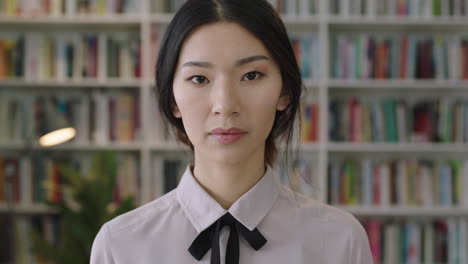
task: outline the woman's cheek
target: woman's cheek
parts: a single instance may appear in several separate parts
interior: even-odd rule
[[[192,91],[189,89],[185,87],[180,87],[174,94],[175,99],[179,106],[179,108],[187,108],[191,107],[192,104],[197,101],[200,97],[197,93]]]
[[[251,94],[246,98],[249,98],[250,104],[251,105],[252,105],[266,114],[270,113],[270,112],[274,114],[275,113],[276,105],[278,101],[280,93],[280,87],[274,87],[274,85],[269,85],[271,86],[260,87],[256,87],[262,89],[257,89],[255,94]]]

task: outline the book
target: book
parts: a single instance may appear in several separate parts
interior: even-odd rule
[[[163,185],[164,175],[163,167],[164,165],[164,159],[159,157],[155,157],[152,159],[151,174],[151,189],[152,193],[151,196],[151,200],[156,199],[160,197],[165,194],[165,190]]]
[[[114,202],[119,203],[125,198],[130,196],[134,196],[134,204],[137,205],[142,203],[142,186],[140,176],[139,178],[140,172],[137,157],[134,155],[122,153],[117,157],[119,166],[118,165],[116,184],[114,195]]]
[[[178,183],[179,182],[182,175],[181,172],[181,168],[182,164],[180,160],[176,159],[165,159],[163,163],[163,170],[164,193],[167,193],[171,191],[177,187]]]
[[[314,103],[310,104],[301,104],[301,123],[302,121],[301,130],[301,142],[314,142],[318,141],[319,125],[319,107],[318,103]]]

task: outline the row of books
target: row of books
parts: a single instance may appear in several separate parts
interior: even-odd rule
[[[319,0],[268,0],[272,6],[276,9],[278,13],[285,15],[296,16],[308,16],[319,13]],[[152,10],[157,13],[172,13],[176,12],[181,5],[186,1],[184,0],[159,0],[157,1],[152,1]]]
[[[319,123],[320,125],[319,118],[319,103],[312,103],[308,104],[301,104],[301,118],[302,122],[301,127],[301,132],[302,142],[314,142],[318,141],[319,135]]]
[[[392,16],[429,17],[459,17],[468,15],[468,2],[464,0],[370,0],[332,0],[329,7],[330,13],[342,16],[366,16],[387,15]],[[51,16],[63,15],[98,14],[96,15],[115,14],[133,14],[141,12],[141,2],[136,0],[43,0],[39,1],[35,0],[3,0],[0,4],[0,14],[9,15],[24,16],[53,15]],[[292,16],[303,15],[307,16],[319,13],[319,0],[268,0],[276,9],[279,13]],[[151,2],[153,12],[174,13],[186,0],[161,0]]]
[[[92,142],[96,144],[106,144],[112,142],[132,142],[141,140],[141,134],[139,94],[132,91],[123,90],[115,91],[94,90],[90,93],[66,92],[44,95],[32,92],[8,92],[0,89],[0,137],[0,142],[23,142],[36,141],[41,136],[62,124],[74,127],[78,133],[72,142],[78,144],[86,144]],[[60,120],[66,121],[59,123]]]
[[[151,7],[154,13],[175,13],[186,0],[160,0],[156,1],[151,1]]]
[[[332,0],[330,3],[330,13],[341,16],[380,16],[384,15],[393,16],[403,16],[415,18],[452,17],[462,17],[468,15],[468,0]]]
[[[45,202],[52,202],[56,203],[64,201],[64,195],[63,187],[65,181],[59,167],[59,164],[64,164],[81,172],[85,178],[89,171],[90,163],[89,156],[85,155],[66,157],[55,157],[37,154],[30,157],[14,155],[10,156],[0,156],[0,203],[5,203],[9,201],[19,205],[28,205],[37,204]],[[139,174],[139,166],[137,158],[133,155],[129,154],[119,154],[117,157],[118,161],[117,176],[117,182],[114,195],[114,202],[118,203],[125,197],[133,195],[137,205],[142,201]],[[10,181],[11,183],[12,196],[8,198],[7,186]]]
[[[331,76],[340,79],[407,79],[468,80],[468,37],[464,35],[438,35],[434,36],[419,34],[373,34],[362,33],[358,34],[339,34],[331,37]]]
[[[294,17],[299,16],[305,16],[305,17],[319,13],[319,0],[268,0],[277,11],[279,13],[286,16],[290,16]]]
[[[112,14],[132,14],[139,13],[141,1],[137,0],[4,0],[0,2],[0,15],[17,16],[25,16],[25,17],[49,15],[51,16],[68,15],[95,14],[99,15]]]
[[[347,98],[335,98],[331,100],[329,107],[329,118],[330,122],[329,133],[330,141],[365,142],[431,142],[456,143],[468,142],[468,102],[463,98],[450,98],[444,96],[436,99],[429,98],[413,100],[394,97],[372,99],[368,98],[359,99],[355,97]]]
[[[60,202],[63,198],[60,186],[62,179],[57,163],[49,159],[36,158],[4,157],[0,157],[0,202],[4,203],[8,201],[18,204],[29,204],[43,202]],[[6,191],[9,182],[11,182],[10,191],[12,189],[11,198]]]
[[[385,221],[374,219],[365,219],[361,220],[363,225],[367,232],[373,258],[374,264],[394,264],[398,263],[413,264],[425,263],[452,264],[458,263],[463,264],[468,263],[468,221],[466,218],[455,218],[424,220],[398,220]]]
[[[461,160],[453,159],[445,161],[417,160],[412,159],[384,160],[374,160],[370,158],[364,158],[360,160],[348,159],[341,160],[335,159],[330,162],[328,182],[328,202],[336,205],[377,206],[381,207],[398,206],[421,206],[430,208],[437,207],[463,207],[468,208],[468,160]]]
[[[0,79],[11,78],[23,78],[28,81],[47,80],[63,81],[68,80],[80,80],[84,78],[96,79],[104,81],[108,78],[117,78],[128,79],[141,77],[141,52],[139,36],[135,34],[123,32],[117,33],[70,33],[62,32],[46,33],[29,32],[23,33],[0,34]]]
[[[320,72],[320,55],[319,40],[317,35],[310,35],[290,34],[289,38],[295,53],[297,61],[301,71],[301,75],[303,79],[309,79],[318,80]]]
[[[37,232],[45,238],[45,240],[52,244],[58,244],[59,226],[58,217],[49,215],[45,216],[16,216],[13,223],[11,221],[8,217],[8,215],[0,215],[0,225],[7,228],[0,228],[0,249],[0,263],[13,263],[14,258],[16,263],[41,264],[50,263],[41,258],[35,253],[31,237],[31,233],[33,230]]]

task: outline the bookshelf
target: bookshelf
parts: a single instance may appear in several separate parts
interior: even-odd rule
[[[332,141],[329,134],[330,120],[330,103],[337,97],[348,99],[354,96],[359,99],[364,98],[368,101],[376,98],[397,97],[414,99],[439,97],[462,98],[468,101],[468,77],[461,77],[460,71],[445,78],[335,78],[332,73],[335,53],[332,44],[337,36],[357,34],[390,36],[419,35],[430,38],[439,35],[468,40],[465,32],[468,25],[468,0],[445,1],[399,0],[299,0],[295,1],[269,0],[278,8],[289,32],[295,36],[314,36],[317,41],[319,53],[318,59],[319,71],[313,73],[315,78],[303,78],[307,89],[305,101],[309,103],[318,103],[318,141],[301,143],[303,157],[308,163],[308,171],[312,171],[314,189],[304,192],[327,203],[330,190],[328,166],[336,159],[376,157],[389,159],[410,158],[434,160],[446,157],[468,160],[468,138],[461,142],[364,142]],[[28,91],[40,90],[62,92],[72,90],[79,93],[98,91],[117,93],[124,90],[138,94],[138,107],[141,126],[139,140],[128,142],[113,141],[100,144],[93,142],[70,143],[48,149],[33,145],[32,150],[68,153],[87,153],[100,149],[105,149],[135,155],[138,161],[142,205],[163,194],[163,190],[153,190],[162,184],[163,178],[155,175],[155,170],[162,171],[158,159],[186,159],[188,149],[172,140],[173,136],[165,134],[159,123],[153,121],[156,106],[152,94],[154,61],[158,43],[172,17],[172,12],[183,0],[161,1],[145,0],[138,2],[140,6],[130,13],[94,12],[75,13],[72,9],[61,8],[64,12],[53,12],[49,14],[17,15],[0,12],[0,37],[2,31],[31,30],[58,32],[75,29],[79,32],[93,32],[97,34],[104,32],[124,32],[139,36],[141,77],[111,78],[101,75],[96,78],[74,78],[62,80],[27,80],[21,77],[5,78],[0,77],[0,93],[23,90]],[[376,217],[380,219],[405,218],[439,218],[460,217],[468,220],[468,203],[460,206],[446,207],[376,206],[336,205],[360,218]],[[8,155],[21,152],[26,148],[25,142],[0,142],[0,155]],[[48,214],[48,210],[41,205],[17,205],[17,212],[24,214]],[[6,206],[0,203],[0,213],[6,213]],[[468,177],[466,176],[463,188],[468,189]],[[425,5],[432,1],[435,5]],[[466,60],[468,66],[468,50]]]

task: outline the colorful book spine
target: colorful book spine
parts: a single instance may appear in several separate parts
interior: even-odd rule
[[[57,33],[45,34],[39,34],[32,32],[20,33],[15,36],[0,38],[0,79],[17,78],[24,78],[30,81],[41,80],[45,81],[54,80],[58,81],[73,80],[80,80],[84,78],[105,80],[109,78],[131,79],[141,77],[141,51],[139,37],[131,34],[121,33],[117,39],[113,34],[102,33],[98,34],[61,34]]]
[[[301,75],[304,80],[318,80],[320,72],[319,61],[320,63],[320,56],[319,41],[318,36],[314,35],[307,35],[292,34],[290,37],[290,41],[294,51],[298,65],[300,69]]]
[[[428,208],[433,207],[466,207],[466,191],[468,187],[468,161],[450,160],[443,162],[424,160],[402,160],[376,161],[365,157],[362,161],[351,160],[331,161],[329,167],[328,185],[329,203],[336,205],[344,205],[351,206],[355,205],[385,207],[392,206],[419,206]]]
[[[357,16],[368,16],[372,17],[381,16],[418,18],[421,17],[429,18],[450,17],[464,17],[468,16],[468,11],[466,7],[468,5],[468,1],[464,0],[377,0],[334,0],[330,2],[330,10],[331,14],[337,15],[345,17],[350,15]]]
[[[331,53],[338,56],[332,56],[331,63],[331,78],[348,80],[363,79],[385,79],[450,80],[468,80],[468,39],[462,35],[453,36],[445,35],[428,36],[419,34],[401,35],[371,35],[363,33],[359,35],[340,34],[331,38]],[[367,68],[371,71],[361,71]]]
[[[311,104],[305,104],[301,105],[301,140],[304,142],[318,142],[319,122],[319,103],[313,103]]]
[[[361,222],[367,232],[374,263],[466,263],[468,254],[465,249],[468,241],[468,236],[467,232],[468,222],[465,218],[459,217],[450,217],[445,219],[421,220],[392,220],[370,219],[361,219]]]
[[[319,10],[319,0],[296,0],[292,1],[286,0],[267,0],[279,14],[286,16],[291,16],[293,17],[298,16],[302,16],[306,17],[317,14]],[[175,10],[170,10],[173,11]]]
[[[64,202],[64,194],[63,185],[66,183],[59,165],[65,164],[85,174],[88,173],[87,168],[89,168],[89,160],[86,156],[81,157],[65,156],[58,158],[54,158],[44,155],[34,155],[30,157],[6,156],[0,156],[0,186],[4,187],[0,193],[0,205],[10,201],[17,205],[33,205],[47,202],[56,203]],[[119,202],[125,197],[131,195],[135,196],[135,201],[138,205],[141,201],[141,191],[140,173],[136,156],[129,154],[118,154],[117,183],[115,188],[114,201]],[[12,182],[12,196],[8,198],[6,190],[8,181]]]
[[[87,15],[126,14],[136,14],[140,12],[141,1],[137,0],[98,0],[92,1],[70,0],[44,0],[40,1],[10,0],[0,1],[0,15],[17,16],[50,16],[73,15]]]
[[[355,97],[332,99],[330,105],[330,124],[333,129],[329,130],[330,141],[367,142],[413,142],[417,143],[426,142],[461,143],[466,141],[468,117],[466,109],[468,105],[467,101],[462,98],[443,97],[434,99],[420,100],[408,100],[401,98],[383,98],[365,101]]]

